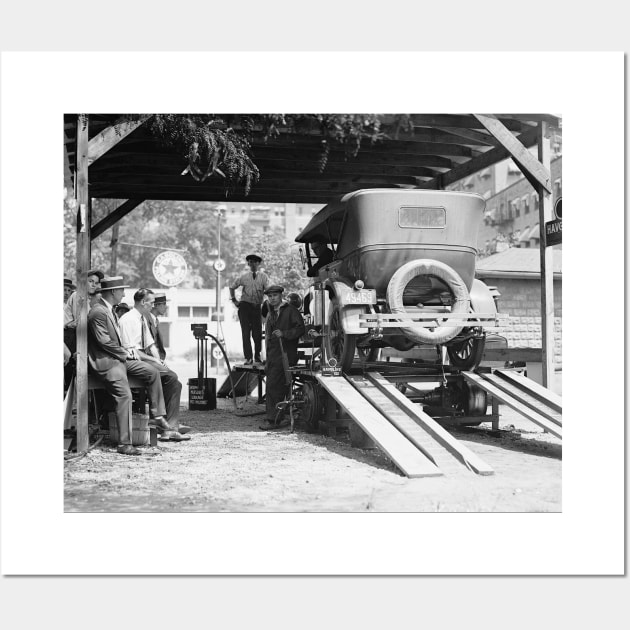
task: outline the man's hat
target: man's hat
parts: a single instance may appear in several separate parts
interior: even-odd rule
[[[100,291],[112,290],[122,288],[129,288],[129,285],[125,285],[124,281],[122,276],[117,276],[115,277],[102,277],[100,284]]]
[[[265,294],[276,293],[280,293],[284,292],[284,288],[282,286],[278,285],[270,285],[264,292]]]
[[[166,295],[165,293],[157,293],[155,294],[154,305],[163,304],[165,304],[171,300],[167,300]]]
[[[131,310],[129,305],[124,302],[122,302],[120,303],[114,307],[116,311],[117,310],[125,310],[127,311]]]
[[[255,254],[250,254],[245,258],[246,262],[252,261],[260,263],[262,262],[262,258],[259,256]]]
[[[71,279],[67,278],[64,278],[64,287],[66,287],[66,286],[73,290],[76,290],[76,286],[72,283]]]
[[[87,275],[88,277],[94,275],[98,276],[99,280],[103,280],[105,276],[104,277],[104,273],[101,270],[96,269],[88,271]]]

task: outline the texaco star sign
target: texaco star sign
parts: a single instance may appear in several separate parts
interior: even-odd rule
[[[152,268],[154,276],[159,283],[168,286],[175,286],[179,284],[185,279],[187,272],[187,265],[185,259],[179,253],[172,251],[163,251],[154,259]]]

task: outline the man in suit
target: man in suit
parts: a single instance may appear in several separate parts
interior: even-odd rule
[[[151,415],[156,414],[153,405],[157,402],[158,413],[165,413],[168,427],[162,434],[160,439],[166,441],[180,441],[189,440],[190,436],[185,435],[180,431],[179,416],[182,385],[176,373],[169,369],[159,355],[158,350],[148,324],[154,300],[154,294],[150,289],[141,288],[134,295],[134,308],[120,318],[120,324],[121,336],[124,347],[138,357],[147,368],[157,373],[161,383],[160,396],[157,400],[151,396]]]
[[[131,408],[132,396],[128,381],[128,373],[143,380],[148,389],[153,400],[157,400],[162,393],[159,375],[157,371],[149,368],[135,356],[123,347],[118,320],[113,307],[121,301],[124,295],[124,290],[129,285],[124,285],[122,276],[102,278],[101,283],[101,296],[94,304],[88,314],[88,364],[91,372],[96,373],[104,382],[106,391],[111,395],[114,401],[119,438],[118,453],[126,455],[139,455],[140,451],[132,445],[131,434]],[[170,429],[164,417],[164,411],[156,408],[156,418],[152,421],[154,426],[166,430]]]

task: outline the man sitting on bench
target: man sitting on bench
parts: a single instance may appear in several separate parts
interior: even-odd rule
[[[149,368],[143,362],[132,356],[123,346],[118,320],[113,308],[124,296],[125,285],[121,276],[104,278],[101,281],[101,297],[97,300],[88,313],[88,364],[90,371],[102,378],[106,390],[114,399],[116,418],[119,436],[118,453],[125,455],[140,455],[140,451],[132,445],[131,432],[131,412],[132,396],[128,381],[128,373],[142,380],[148,389],[152,401],[158,401],[162,393],[161,385],[158,371]],[[153,426],[166,431],[171,430],[164,417],[164,409],[156,408]]]
[[[160,439],[164,441],[178,441],[189,440],[191,436],[182,434],[179,430],[179,416],[182,385],[176,373],[168,368],[160,358],[158,349],[151,334],[147,320],[154,302],[154,294],[150,289],[141,288],[134,295],[134,308],[120,318],[120,326],[123,345],[134,357],[139,359],[146,368],[156,372],[161,382],[160,398],[156,401],[151,394],[152,407],[157,402],[158,411],[164,410],[168,427],[162,434]]]

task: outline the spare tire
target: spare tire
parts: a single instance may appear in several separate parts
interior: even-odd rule
[[[396,271],[388,284],[386,298],[391,314],[402,314],[406,313],[403,303],[403,293],[408,283],[415,277],[421,275],[433,276],[443,281],[452,293],[455,300],[451,313],[470,313],[470,295],[464,282],[457,272],[449,266],[439,261],[431,259],[419,259],[408,262]],[[435,345],[444,343],[453,339],[465,326],[439,326],[432,329],[426,328],[412,328],[401,325],[400,331],[415,342]]]

